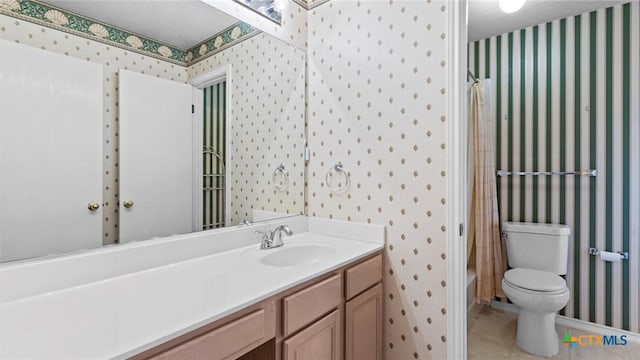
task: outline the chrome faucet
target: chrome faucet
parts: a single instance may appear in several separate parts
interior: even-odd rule
[[[266,232],[260,231],[256,231],[255,234],[261,236],[261,244],[260,249],[270,249],[278,247],[285,245],[282,238],[282,231],[288,236],[293,235],[293,231],[286,225],[282,225],[271,231],[267,230]]]
[[[282,232],[283,232],[288,236],[289,236],[293,235],[293,231],[286,225],[283,225],[279,226],[272,232],[271,239],[272,242],[274,247],[280,246],[284,245],[282,238]]]

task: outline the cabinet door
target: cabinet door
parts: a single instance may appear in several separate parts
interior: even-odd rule
[[[382,360],[382,285],[378,284],[350,301],[346,305],[345,343],[346,349],[346,360]]]
[[[298,334],[284,341],[283,360],[340,360],[342,352],[341,339],[342,334],[340,330],[340,312],[337,310],[313,324]]]

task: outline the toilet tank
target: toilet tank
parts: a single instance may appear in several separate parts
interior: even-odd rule
[[[513,268],[524,268],[552,272],[563,276],[567,272],[568,250],[570,230],[569,225],[513,222],[505,222],[502,226],[503,237],[506,236],[505,241],[509,266]]]

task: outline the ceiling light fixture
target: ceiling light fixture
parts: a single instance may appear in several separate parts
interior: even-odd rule
[[[526,0],[500,0],[498,1],[500,9],[505,13],[513,13],[517,11],[522,8]]]

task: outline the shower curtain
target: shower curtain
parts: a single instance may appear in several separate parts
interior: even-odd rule
[[[481,80],[470,83],[469,100],[468,177],[469,181],[468,196],[468,222],[469,226],[468,243],[468,263],[475,261],[475,266],[477,283],[476,290],[476,302],[488,302],[497,297],[505,298],[501,285],[503,275],[506,270],[506,257],[499,230],[499,219],[497,199],[497,190],[494,159],[494,117],[491,105],[491,80]],[[474,252],[475,259],[470,259]]]

